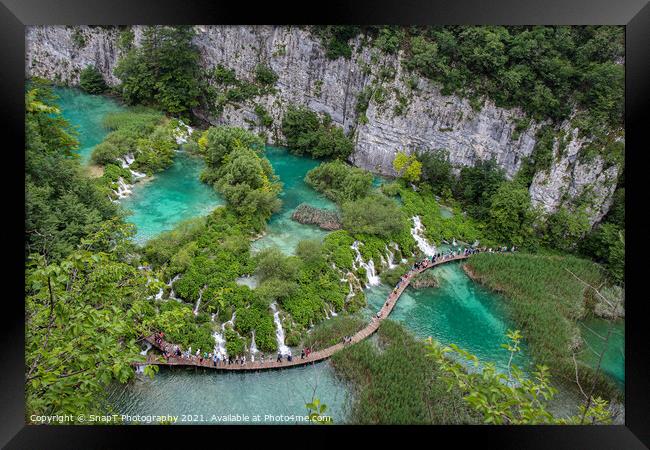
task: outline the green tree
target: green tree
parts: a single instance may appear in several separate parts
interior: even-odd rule
[[[417,157],[422,165],[422,180],[430,184],[434,192],[440,195],[451,190],[453,183],[452,166],[449,160],[449,152],[446,150],[439,150],[435,151],[418,153]]]
[[[411,183],[417,183],[420,179],[422,171],[422,163],[417,158],[416,154],[407,155],[405,152],[398,152],[393,161],[393,167],[400,177]]]
[[[407,220],[403,212],[396,202],[382,195],[371,195],[352,201],[347,202],[342,205],[342,220],[344,228],[353,234],[359,233],[375,235],[387,238],[398,234],[407,228]]]
[[[95,66],[88,66],[82,70],[80,74],[80,85],[81,89],[91,94],[100,94],[104,92],[107,88],[105,81],[101,73],[97,70]]]
[[[534,219],[530,197],[528,189],[512,182],[503,182],[491,199],[488,223],[492,234],[497,241],[506,244],[513,244],[521,247],[533,235],[533,230],[532,226]]]
[[[454,345],[443,346],[429,338],[425,344],[430,356],[434,359],[443,372],[442,378],[450,388],[459,388],[463,393],[465,402],[482,416],[484,424],[505,425],[528,424],[611,424],[611,416],[607,408],[607,401],[597,397],[587,406],[581,404],[579,414],[566,418],[554,417],[547,407],[557,392],[552,386],[548,368],[540,364],[530,377],[526,377],[520,369],[512,363],[513,356],[520,351],[521,333],[517,330],[507,332],[509,343],[501,345],[511,354],[506,374],[499,372],[493,363],[481,363],[476,356]],[[461,362],[469,365],[472,369],[468,370]]]
[[[291,152],[302,155],[306,153],[318,158],[326,157],[341,158],[346,158],[352,153],[354,146],[350,138],[346,136],[342,129],[332,124],[331,119],[327,116],[321,119],[315,112],[305,107],[290,106],[284,114],[282,122],[282,131],[286,139],[287,145]]]
[[[324,162],[307,173],[304,181],[318,191],[323,193],[327,197],[339,203],[348,200],[355,200],[368,194],[372,186],[373,181],[373,177],[370,172],[351,166],[340,160],[336,160],[329,162]]]
[[[198,98],[201,92],[199,66],[198,67],[199,52],[192,42],[194,31],[190,26],[171,27],[167,26],[150,26],[143,31],[142,46],[130,50],[117,64],[114,73],[122,82],[119,88],[122,95],[129,103],[156,104],[166,111],[175,115],[188,116],[192,108],[198,105]]]

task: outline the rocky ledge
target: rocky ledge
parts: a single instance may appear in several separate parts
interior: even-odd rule
[[[341,229],[341,222],[339,216],[336,211],[316,208],[305,203],[301,203],[294,211],[292,215],[292,220],[296,221],[303,224],[308,224],[317,225],[322,229],[332,231]]]

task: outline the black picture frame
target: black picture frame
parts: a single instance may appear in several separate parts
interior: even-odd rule
[[[336,437],[337,432],[360,432],[366,438],[384,439],[391,436],[405,443],[415,443],[416,433],[428,447],[446,441],[455,447],[469,441],[488,448],[623,449],[647,448],[650,444],[650,398],[648,388],[650,352],[648,326],[644,323],[650,315],[643,284],[645,268],[643,254],[648,225],[644,212],[644,153],[648,153],[644,132],[648,122],[644,113],[650,100],[650,7],[645,0],[571,0],[533,1],[511,0],[495,2],[477,0],[415,1],[362,0],[351,3],[339,0],[318,4],[299,2],[271,3],[163,0],[0,0],[0,76],[2,103],[0,114],[3,131],[2,174],[12,182],[5,189],[5,205],[12,203],[4,221],[8,228],[2,236],[5,259],[17,274],[4,279],[5,291],[1,331],[2,335],[0,407],[0,444],[9,448],[112,448],[140,444],[158,446],[168,444],[172,435],[191,436],[195,446],[199,437],[208,439],[209,445],[252,445],[252,439],[273,440],[282,446],[298,439],[297,444],[311,445]],[[24,248],[18,236],[24,231],[24,189],[23,164],[24,133],[25,25],[198,24],[271,24],[501,24],[505,25],[534,24],[606,24],[626,26],[626,180],[627,242],[626,279],[626,341],[625,426],[533,426],[511,427],[476,426],[398,427],[361,427],[351,426],[283,428],[266,426],[263,433],[251,432],[255,426],[216,434],[213,427],[95,426],[26,426],[24,407],[24,303],[18,299],[24,298]]]

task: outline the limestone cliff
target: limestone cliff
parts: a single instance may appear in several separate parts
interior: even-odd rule
[[[444,96],[435,84],[408,71],[401,63],[400,55],[386,56],[370,45],[363,45],[363,36],[354,40],[352,58],[328,60],[319,40],[303,27],[251,26],[197,26],[196,44],[202,55],[201,63],[207,70],[221,64],[235,70],[239,79],[252,80],[256,64],[263,63],[270,66],[278,75],[275,92],[235,105],[227,105],[218,118],[204,110],[194,111],[198,116],[213,124],[226,123],[250,128],[266,133],[270,141],[282,142],[281,119],[287,104],[300,104],[329,115],[347,131],[354,131],[355,150],[349,161],[356,165],[382,174],[393,175],[392,161],[397,151],[432,151],[443,148],[448,150],[452,163],[458,166],[473,165],[477,160],[494,158],[511,178],[535,147],[535,134],[541,124],[533,123],[523,132],[515,132],[516,120],[523,117],[521,111],[498,108],[488,101],[481,105],[471,105],[469,101],[455,96]],[[79,71],[92,63],[102,72],[110,86],[120,82],[111,73],[120,55],[117,43],[120,31],[113,27],[27,27],[26,75],[44,77],[73,85],[78,83]],[[570,137],[561,150],[557,144],[553,162],[549,170],[535,174],[530,190],[532,202],[551,213],[564,202],[588,194],[592,206],[589,211],[592,224],[599,221],[609,209],[619,170],[616,166],[609,166],[598,156],[585,164],[577,156],[585,142],[565,123],[562,127]],[[254,108],[257,104],[263,106],[274,119],[268,131],[258,124]],[[375,96],[364,111],[357,111],[357,100],[364,92],[380,89],[382,96]],[[142,30],[136,28],[136,44]],[[384,69],[393,67],[388,78]],[[81,46],[79,37],[80,33],[84,38]]]

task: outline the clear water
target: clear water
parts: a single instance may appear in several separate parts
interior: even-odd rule
[[[250,423],[285,424],[306,423],[296,419],[284,421],[267,416],[305,416],[307,412],[305,404],[311,402],[313,395],[328,406],[327,414],[338,424],[344,423],[350,398],[348,391],[333,375],[333,370],[327,362],[276,371],[265,371],[254,373],[231,373],[200,369],[162,368],[153,380],[139,379],[126,386],[115,385],[108,399],[119,414],[140,415],[202,415],[203,423]],[[235,420],[223,422],[213,415],[224,416],[233,415]],[[236,414],[250,417],[248,421],[237,421]],[[261,415],[259,422],[252,422],[255,415]]]
[[[320,160],[294,155],[280,147],[266,146],[266,155],[283,185],[283,190],[280,196],[283,202],[283,206],[279,212],[273,215],[268,224],[266,234],[251,245],[254,252],[268,247],[277,246],[286,254],[293,254],[298,241],[306,239],[322,239],[328,232],[313,225],[304,225],[292,220],[291,216],[296,207],[303,202],[307,203],[314,207],[328,209],[336,209],[335,203],[324,197],[305,183],[304,178],[307,172],[320,164]]]
[[[172,229],[179,222],[189,218],[207,214],[216,206],[224,203],[212,188],[199,181],[199,175],[203,167],[203,160],[178,151],[173,165],[168,169],[155,175],[154,179],[137,182],[133,190],[133,195],[122,201],[123,207],[133,213],[127,220],[137,226],[136,242],[143,243],[160,232]],[[103,118],[108,113],[127,109],[113,99],[103,96],[89,95],[77,89],[58,87],[53,90],[59,98],[57,102],[63,115],[79,133],[78,137],[80,144],[79,155],[84,164],[89,162],[92,149],[103,140],[108,132],[102,125]]]
[[[135,184],[132,195],[122,200],[122,206],[133,213],[127,220],[137,226],[136,242],[143,243],[161,232],[170,230],[178,223],[189,218],[206,215],[216,207],[225,203],[212,188],[199,180],[199,175],[204,166],[202,159],[183,152],[177,152],[172,166],[165,171],[155,174],[152,179],[139,182]]]
[[[507,330],[517,328],[508,318],[503,298],[475,283],[466,275],[458,263],[450,263],[431,270],[439,280],[439,287],[418,289],[408,288],[402,295],[391,313],[390,318],[402,323],[419,338],[431,337],[446,345],[454,343],[477,356],[482,361],[493,361],[501,371],[507,369],[509,353],[499,346],[506,341],[505,335]],[[367,291],[368,309],[374,314],[381,308],[391,288],[383,284]],[[524,343],[521,351],[514,359],[513,363],[525,370],[531,363]]]
[[[102,141],[108,132],[103,126],[103,119],[106,114],[126,110],[124,106],[114,99],[103,96],[89,95],[77,89],[64,87],[56,87],[52,90],[58,97],[58,102],[62,115],[78,131],[79,148],[78,152],[82,164],[87,164],[90,160],[93,148]]]
[[[306,411],[304,404],[310,400],[316,385],[316,396],[329,406],[332,416],[337,423],[344,423],[346,406],[350,396],[349,390],[336,379],[328,362],[285,370],[254,373],[229,373],[187,369],[164,369],[152,380],[139,380],[126,386],[115,386],[109,397],[119,413],[171,415],[198,414],[210,421],[213,415],[238,414],[303,415]],[[471,281],[456,263],[434,269],[441,282],[440,288],[409,289],[403,294],[391,315],[392,319],[400,321],[419,338],[433,337],[445,344],[455,343],[473,353],[483,360],[495,361],[502,370],[507,365],[508,353],[500,347],[507,329],[515,327],[508,318],[501,298]],[[138,228],[137,239],[140,243],[186,218],[205,214],[222,202],[215,192],[197,179],[203,162],[184,153],[178,153],[174,165],[150,180],[135,186],[133,195],[122,203],[134,213],[129,218]],[[316,207],[333,209],[336,205],[304,184],[303,177],[320,161],[293,155],[279,147],[267,147],[266,154],[284,185],[282,210],[271,218],[266,235],[252,244],[255,251],[275,244],[286,253],[293,253],[297,242],[303,239],[321,238],[328,233],[314,226],[303,225],[291,220],[292,211],[303,201]],[[100,124],[105,113],[124,109],[119,103],[107,97],[91,96],[74,89],[56,88],[63,114],[79,131],[81,160],[87,161],[94,145],[101,142],[106,133]],[[605,371],[618,379],[623,380],[623,328],[621,323],[613,339],[603,365]],[[368,291],[368,315],[376,312],[383,303],[390,288],[380,284]],[[525,346],[514,362],[525,369],[530,362]],[[589,327],[603,335],[604,324],[596,321]],[[598,349],[598,341],[591,339],[586,331],[582,333],[593,349]],[[261,422],[277,424],[262,417]]]
[[[609,342],[601,363],[601,369],[613,379],[616,381],[619,386],[623,387],[625,380],[625,354],[624,347],[625,325],[624,320],[619,320],[614,322]],[[600,355],[605,348],[605,342],[599,336],[606,337],[607,335],[610,322],[606,320],[598,318],[592,318],[581,323],[581,332],[584,343],[584,348],[580,355],[583,361],[593,367],[596,367]]]

